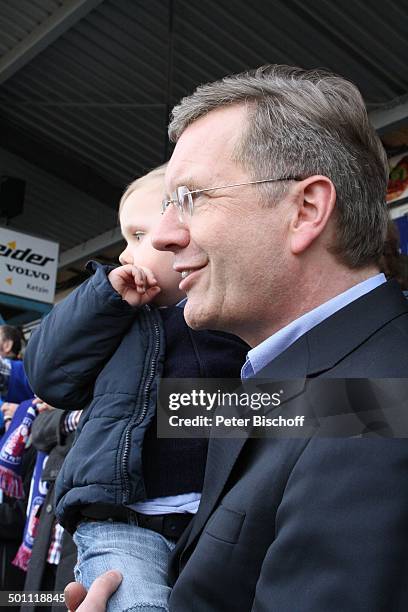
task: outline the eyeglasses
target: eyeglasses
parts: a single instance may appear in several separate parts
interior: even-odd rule
[[[164,199],[162,202],[162,210],[161,214],[164,214],[168,207],[172,204],[177,208],[179,219],[181,223],[185,222],[187,217],[191,217],[193,214],[195,205],[193,197],[203,193],[210,192],[219,189],[231,188],[241,186],[252,185],[271,182],[288,181],[296,181],[303,180],[299,177],[281,177],[283,178],[266,179],[222,186],[210,188],[194,190],[190,190],[185,186],[178,187],[173,193],[170,199]]]

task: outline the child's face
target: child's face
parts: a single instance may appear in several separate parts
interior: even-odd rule
[[[154,249],[151,243],[151,234],[160,220],[161,202],[163,195],[163,177],[152,177],[128,196],[122,205],[120,213],[120,222],[122,233],[127,243],[126,249],[121,253],[119,260],[122,265],[131,264],[143,266],[151,269],[157,280],[161,291],[154,301],[159,305],[172,305],[184,298],[185,294],[178,289],[181,278],[181,274],[173,270],[174,255],[170,252],[160,251]]]

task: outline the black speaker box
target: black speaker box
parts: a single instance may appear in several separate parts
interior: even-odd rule
[[[23,212],[25,191],[26,184],[24,180],[17,178],[5,176],[0,176],[0,216],[6,217],[8,219],[15,217]]]

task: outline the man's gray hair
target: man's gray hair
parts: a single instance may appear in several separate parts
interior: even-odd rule
[[[188,125],[215,109],[233,104],[247,104],[249,119],[245,126],[236,126],[243,131],[233,156],[250,174],[253,180],[289,176],[307,177],[317,173],[332,179],[337,195],[335,212],[337,224],[336,243],[331,249],[345,265],[356,269],[377,262],[382,253],[385,239],[388,215],[385,197],[388,177],[388,163],[381,141],[369,121],[362,97],[356,86],[348,80],[324,70],[307,70],[283,65],[269,65],[243,73],[226,77],[216,82],[199,86],[193,94],[183,99],[173,110],[169,131],[170,139],[175,143]],[[286,192],[288,183],[269,185],[269,200],[279,200]]]

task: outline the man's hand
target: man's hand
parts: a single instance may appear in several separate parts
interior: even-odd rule
[[[3,413],[5,430],[7,431],[13,418],[17,408],[19,404],[15,403],[8,402],[4,402],[1,406],[1,412]]]
[[[157,296],[161,289],[157,286],[157,281],[152,271],[148,268],[135,266],[131,264],[126,264],[113,270],[109,273],[108,278],[112,286],[121,296],[123,300],[127,301],[130,306],[142,306],[152,301]]]
[[[65,597],[65,601],[69,612],[105,612],[109,597],[117,590],[122,580],[122,576],[118,571],[114,570],[105,573],[98,577],[92,584],[88,593],[84,586],[76,582],[69,583],[65,589],[64,593]]]

